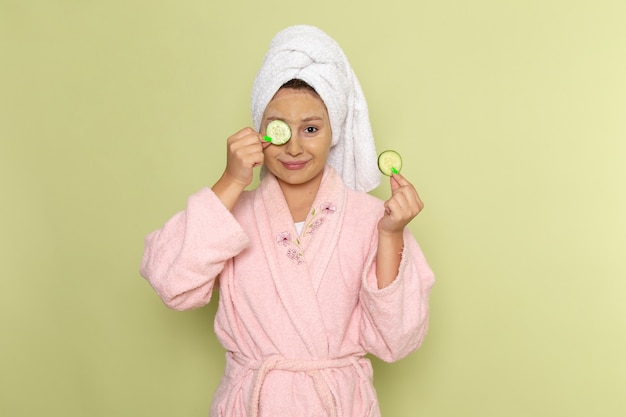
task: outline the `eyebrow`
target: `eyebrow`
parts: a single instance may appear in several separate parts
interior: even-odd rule
[[[306,123],[314,121],[319,121],[323,120],[323,118],[319,116],[311,116],[307,117],[304,117],[306,118],[300,120],[299,123],[303,122]],[[266,118],[267,121],[280,120],[286,120],[279,117],[273,116],[271,116]]]
[[[312,116],[301,120],[301,122],[308,122],[315,121],[319,121],[323,120],[322,117],[316,116]]]

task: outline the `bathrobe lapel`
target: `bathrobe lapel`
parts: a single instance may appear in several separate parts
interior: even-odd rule
[[[337,245],[345,207],[346,191],[340,177],[332,168],[327,166],[317,196],[305,222],[301,235],[297,234],[292,218],[279,185],[275,177],[269,173],[264,177],[255,196],[254,211],[266,258],[276,290],[286,311],[310,353],[313,357],[324,358],[328,356],[328,338],[316,295]]]

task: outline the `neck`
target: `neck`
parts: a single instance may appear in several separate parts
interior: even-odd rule
[[[300,222],[305,220],[315,199],[321,183],[321,175],[316,178],[304,184],[293,185],[285,183],[279,180],[279,184],[284,196],[294,222]]]

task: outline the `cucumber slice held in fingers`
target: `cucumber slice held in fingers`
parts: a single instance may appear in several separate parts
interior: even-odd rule
[[[394,172],[395,174],[399,173],[402,167],[402,159],[399,153],[393,150],[388,150],[381,152],[378,158],[378,167],[381,172],[387,176],[391,176]]]
[[[282,145],[289,141],[291,137],[291,130],[288,124],[281,120],[273,120],[269,122],[266,128],[266,141],[268,137],[273,145]]]

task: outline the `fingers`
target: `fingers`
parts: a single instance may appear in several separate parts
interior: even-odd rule
[[[392,191],[396,188],[403,186],[412,186],[412,185],[405,177],[398,173],[392,173],[391,177],[390,178],[390,182],[392,187]]]
[[[262,135],[251,128],[247,127],[242,129],[230,137],[235,141],[242,140],[246,138],[250,138],[250,139],[254,138],[262,145],[262,149],[266,149],[272,143],[264,138],[267,136]]]
[[[406,220],[407,223],[416,216],[423,209],[424,205],[416,191],[407,187],[402,187],[390,197],[390,199],[385,202],[385,208],[387,213],[399,221]]]
[[[423,204],[413,184],[400,174],[392,174],[390,181],[392,192],[392,196],[397,193],[401,193],[406,196],[418,203],[423,208]]]
[[[402,229],[416,216],[420,213],[424,206],[422,201],[414,186],[406,178],[399,174],[393,174],[390,179],[392,194],[390,198],[384,203],[385,213],[381,222],[382,228],[387,231],[397,231]]]
[[[235,133],[227,139],[227,156],[226,173],[232,178],[243,183],[247,183],[251,182],[253,175],[253,168],[263,163],[264,159],[263,149],[264,148],[262,135],[248,127]]]
[[[264,142],[261,135],[250,128],[245,128],[228,138],[228,151],[229,157],[228,162],[240,165],[253,167],[263,162],[263,144]]]

